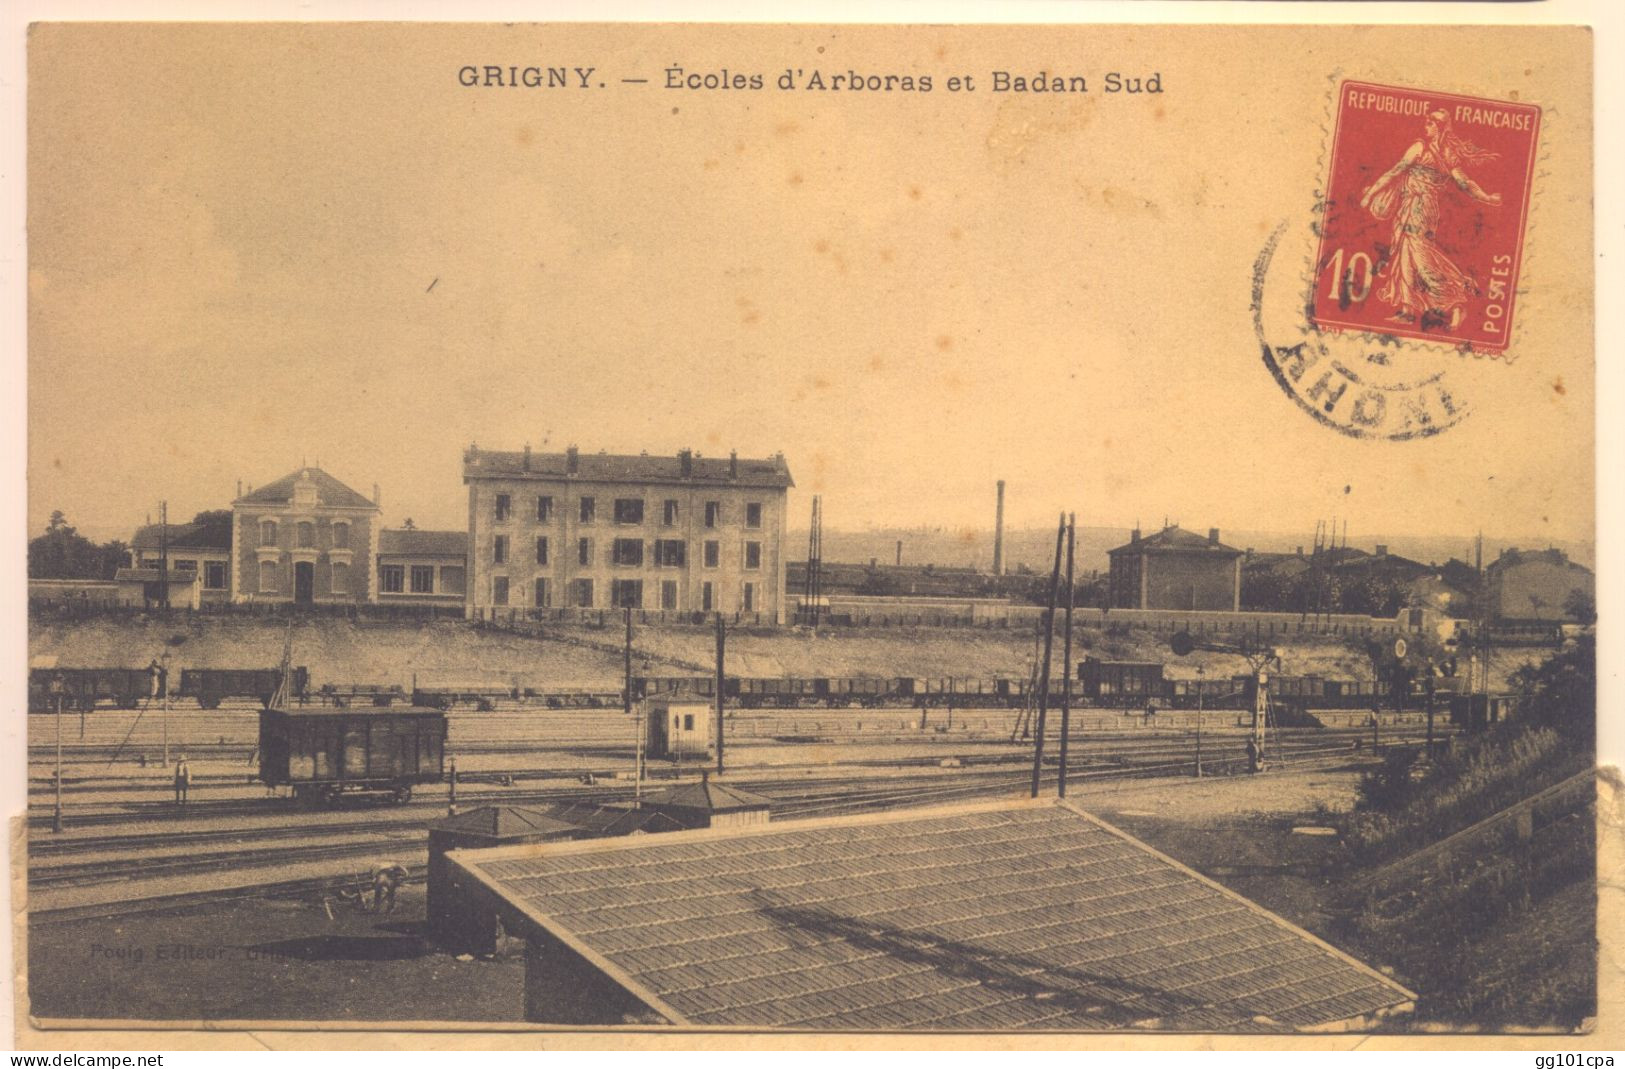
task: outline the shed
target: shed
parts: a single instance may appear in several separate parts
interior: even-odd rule
[[[429,823],[429,844],[427,918],[431,933],[455,952],[492,954],[497,944],[497,917],[491,909],[468,901],[445,860],[450,850],[520,845],[577,838],[584,834],[580,827],[554,818],[538,809],[507,806],[485,806]]]
[[[650,1020],[678,1026],[797,1030],[1157,1030],[1277,1032],[1351,1030],[1414,1007],[1414,993],[1321,940],[1064,801],[1049,799],[884,813],[652,836],[450,853],[448,862],[527,944],[525,1015],[531,1021],[605,1024]]]

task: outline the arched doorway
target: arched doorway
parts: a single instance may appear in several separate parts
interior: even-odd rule
[[[314,601],[314,563],[306,561],[295,562],[294,569],[294,603],[300,605],[311,605]]]

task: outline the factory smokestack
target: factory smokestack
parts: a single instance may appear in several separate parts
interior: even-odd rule
[[[997,480],[995,536],[993,555],[993,575],[998,576],[1004,575],[1003,550],[1003,523],[1005,488],[1005,480]]]

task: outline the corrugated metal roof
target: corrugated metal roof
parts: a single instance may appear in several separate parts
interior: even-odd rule
[[[450,556],[466,558],[468,543],[467,531],[447,531],[384,529],[379,532],[379,555]]]
[[[317,504],[333,507],[375,509],[375,503],[319,468],[305,467],[263,486],[237,499],[233,504],[281,504],[292,500],[295,485],[307,476],[315,485]]]
[[[568,453],[532,453],[527,456],[522,452],[471,450],[465,455],[464,479],[491,478],[577,479],[585,482],[658,483],[690,483],[785,488],[795,485],[782,455],[766,459],[690,457],[690,474],[684,475],[682,456],[577,453],[578,469],[574,476],[568,474]]]
[[[1286,922],[1068,804],[1046,801],[916,811],[616,840],[450,853],[451,859],[498,897],[513,923],[546,929],[674,1024],[791,1029],[897,1030],[1112,1029],[1131,1027],[1242,1031],[1316,1029],[1388,1011],[1414,1000],[1413,993]]]

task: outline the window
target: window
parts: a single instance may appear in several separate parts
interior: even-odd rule
[[[534,580],[534,608],[546,608],[551,606],[551,591],[549,581],[546,577],[539,577]]]
[[[431,565],[412,565],[410,571],[410,589],[413,594],[432,594],[434,590],[434,576],[435,568]]]
[[[260,545],[269,547],[278,545],[278,534],[276,521],[266,520],[260,523]]]
[[[750,582],[743,583],[743,611],[747,612],[751,612],[755,611],[755,584]]]
[[[579,501],[579,523],[584,524],[591,524],[595,522],[595,499],[591,497],[582,497]]]
[[[228,582],[226,562],[213,561],[204,563],[204,588],[212,590],[225,590]]]
[[[536,537],[535,550],[535,560],[538,565],[547,565],[549,562],[549,539],[545,536]]]
[[[405,575],[404,566],[398,565],[381,565],[380,570],[380,588],[383,593],[404,593]]]
[[[663,512],[662,519],[663,525],[669,527],[677,525],[679,517],[679,502],[674,499],[666,499],[663,504]]]
[[[666,580],[661,583],[660,599],[662,611],[675,611],[678,607],[678,583],[673,580]]]
[[[612,552],[612,561],[615,565],[628,566],[641,566],[643,562],[644,546],[643,540],[618,538],[613,541]]]
[[[748,541],[744,544],[745,554],[745,569],[757,569],[761,567],[761,542]]]
[[[259,569],[259,592],[264,593],[275,593],[278,588],[278,565],[272,561],[261,561]]]
[[[495,494],[494,505],[494,517],[496,522],[505,522],[509,520],[511,512],[511,495],[504,493]]]
[[[578,540],[578,564],[582,566],[590,566],[592,562],[592,543],[591,539],[583,537]]]
[[[334,549],[347,549],[350,545],[350,527],[348,523],[339,522],[332,525],[332,541]]]
[[[572,582],[572,601],[576,607],[592,608],[594,604],[594,582],[590,579],[577,579]]]
[[[694,729],[695,723],[695,718],[693,714],[684,714],[683,719],[683,730],[691,733]]]
[[[705,612],[710,612],[714,611],[713,597],[713,584],[709,581],[702,584],[701,610]]]
[[[461,566],[441,566],[440,571],[440,589],[443,594],[462,596],[465,592],[465,569]]]
[[[170,565],[173,570],[195,572],[198,566],[197,561],[188,559],[189,560],[171,560]]]
[[[707,501],[704,507],[704,525],[708,528],[714,528],[719,525],[721,518],[721,503],[716,501]]]
[[[716,541],[708,541],[704,542],[703,563],[705,568],[715,568],[719,566],[720,556],[720,543]]]
[[[330,588],[332,593],[339,594],[347,594],[349,585],[349,565],[343,562],[332,562],[330,570]]]
[[[507,576],[497,576],[492,578],[492,603],[496,606],[506,606],[509,602],[509,581]]]
[[[493,563],[498,564],[506,563],[508,559],[508,535],[496,535],[493,542]]]
[[[624,525],[637,525],[643,523],[643,501],[640,497],[632,499],[616,499],[614,503],[614,523]]]
[[[620,608],[642,608],[642,580],[622,580],[618,579],[612,581],[612,589],[611,598],[613,607]]]
[[[297,540],[299,548],[313,548],[315,544],[315,525],[307,520],[297,524]]]
[[[746,520],[745,524],[747,528],[760,528],[762,525],[762,505],[759,503],[748,503],[746,506]]]
[[[543,524],[550,523],[553,510],[553,498],[549,496],[538,496],[536,503],[536,522]]]
[[[662,539],[655,542],[655,566],[660,567],[683,567],[686,563],[686,542],[679,540]]]

